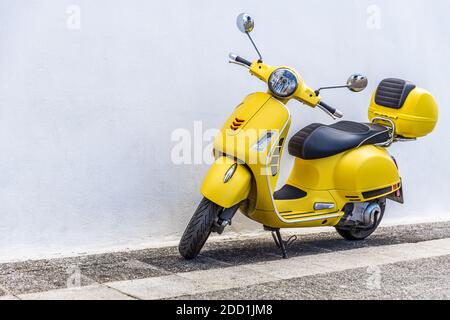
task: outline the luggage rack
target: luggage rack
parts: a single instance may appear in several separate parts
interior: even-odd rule
[[[372,119],[372,123],[377,124],[378,120],[379,121],[385,122],[383,123],[378,123],[389,128],[388,129],[390,129],[389,134],[389,140],[383,143],[377,144],[377,146],[386,147],[390,147],[393,143],[398,142],[409,142],[418,140],[415,138],[405,138],[400,136],[396,136],[395,133],[395,124],[392,120],[382,117],[376,117]],[[386,122],[391,126],[389,127],[389,126],[385,124]]]

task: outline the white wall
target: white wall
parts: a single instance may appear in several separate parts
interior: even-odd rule
[[[370,79],[370,89],[360,95],[344,91],[323,92],[324,100],[339,107],[349,120],[364,121],[371,92],[382,78],[392,76],[406,78],[434,92],[441,107],[440,123],[434,134],[415,143],[395,145],[391,151],[398,159],[404,179],[406,206],[390,205],[386,220],[450,216],[447,205],[449,173],[449,115],[450,91],[448,87],[450,44],[449,1],[401,0],[245,1],[149,1],[90,0],[52,1],[0,0],[0,257],[4,257],[42,252],[60,252],[112,245],[135,244],[152,239],[180,235],[200,198],[198,190],[207,165],[173,165],[169,156],[172,148],[171,133],[178,128],[193,130],[195,120],[203,120],[204,129],[219,127],[238,102],[251,91],[265,90],[263,85],[240,68],[226,64],[228,52],[234,51],[248,58],[256,57],[247,40],[235,27],[235,16],[243,10],[252,13],[256,20],[255,38],[267,63],[292,66],[299,70],[311,87],[342,83],[351,72],[365,73]],[[291,102],[290,106],[295,120],[292,133],[313,121],[331,122],[326,115]],[[81,10],[81,29],[67,29],[68,5],[78,5]],[[381,30],[368,28],[372,20],[367,10],[372,4],[380,8]],[[292,159],[286,158],[283,177],[287,176]],[[241,217],[239,226],[254,227]]]

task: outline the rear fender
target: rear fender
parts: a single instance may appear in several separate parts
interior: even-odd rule
[[[252,175],[248,168],[244,165],[239,163],[235,160],[225,157],[219,157],[209,170],[203,182],[201,189],[202,195],[211,201],[224,208],[230,208],[240,203],[248,198],[251,188]],[[234,173],[228,181],[224,178],[232,167],[236,167]]]

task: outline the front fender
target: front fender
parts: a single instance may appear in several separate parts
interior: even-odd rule
[[[248,168],[245,165],[239,164],[235,160],[225,157],[218,158],[209,170],[203,182],[201,189],[202,195],[211,201],[224,208],[230,208],[238,204],[248,198],[250,192],[252,175]],[[224,182],[225,175],[230,168],[237,163],[237,167],[232,177],[228,182]]]

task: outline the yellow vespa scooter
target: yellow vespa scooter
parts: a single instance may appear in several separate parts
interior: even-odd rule
[[[179,252],[185,259],[193,259],[198,255],[211,232],[222,233],[238,210],[251,219],[262,224],[266,230],[271,231],[276,244],[281,249],[283,257],[287,257],[287,246],[297,238],[282,240],[280,228],[335,227],[338,233],[348,240],[362,240],[368,237],[375,231],[384,215],[387,199],[403,203],[402,182],[395,159],[385,149],[398,141],[411,141],[431,133],[436,126],[439,108],[431,94],[409,82],[398,79],[386,79],[381,82],[373,94],[369,110],[369,123],[342,121],[331,125],[311,124],[293,136],[288,143],[288,152],[296,158],[289,179],[281,190],[276,190],[280,169],[280,161],[291,122],[291,116],[285,105],[289,100],[294,99],[312,108],[318,107],[335,119],[344,115],[321,100],[320,90],[345,87],[355,92],[364,91],[369,81],[362,75],[352,75],[345,86],[327,87],[315,90],[307,86],[298,72],[288,67],[275,67],[265,64],[250,35],[255,23],[250,15],[243,13],[238,16],[237,23],[239,29],[249,37],[259,56],[258,60],[250,62],[234,54],[230,54],[230,62],[248,68],[250,73],[268,85],[268,92],[250,94],[234,111],[215,140],[213,152],[216,160],[205,177],[201,190],[204,197],[189,223],[180,241]]]

